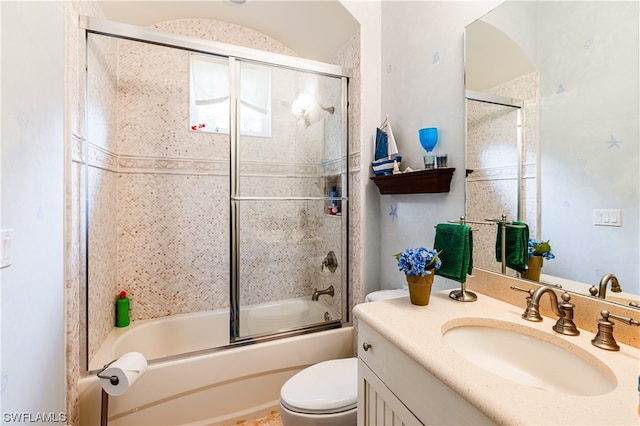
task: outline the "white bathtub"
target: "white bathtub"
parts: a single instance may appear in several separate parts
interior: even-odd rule
[[[214,352],[150,365],[147,373],[122,396],[109,398],[109,425],[177,425],[232,424],[238,420],[259,418],[278,408],[279,389],[287,379],[307,366],[324,360],[354,356],[353,327],[323,331],[250,345],[221,350]],[[96,369],[126,352],[138,351],[150,359],[199,350],[227,344],[229,313],[225,310],[211,312],[179,315],[158,320],[139,321],[124,329],[116,329],[102,347],[92,362],[91,369]],[[298,320],[297,326],[324,321],[325,312],[332,318],[337,318],[338,314],[321,301],[315,302],[299,299],[257,305],[247,308],[241,316],[241,334],[258,334],[268,330],[290,328],[292,320]],[[80,379],[80,425],[94,425],[100,422],[101,387],[97,378],[93,376]]]

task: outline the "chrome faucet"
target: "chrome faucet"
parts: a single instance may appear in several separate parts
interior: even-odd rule
[[[334,291],[334,287],[330,285],[330,287],[324,290],[319,290],[316,288],[314,288],[314,291],[312,295],[312,301],[318,301],[320,295],[328,295],[333,297],[335,293]]]
[[[618,293],[622,291],[617,278],[614,274],[610,273],[604,275],[601,279],[599,285],[599,289],[592,285],[589,290],[590,294],[605,300],[607,285],[610,280],[611,284],[611,291]]]
[[[569,294],[565,291],[561,297],[563,302],[558,304],[558,299],[555,293],[551,287],[541,286],[533,292],[527,291],[530,295],[527,299],[528,304],[522,316],[525,320],[537,322],[543,321],[539,311],[540,300],[543,294],[548,293],[551,300],[551,309],[558,317],[557,323],[553,326],[553,330],[561,334],[575,336],[580,334],[573,320],[575,305],[569,302],[571,298]]]

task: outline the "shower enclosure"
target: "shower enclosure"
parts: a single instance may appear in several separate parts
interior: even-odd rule
[[[142,28],[86,17],[81,22],[86,34],[85,135],[82,148],[82,168],[78,177],[84,197],[84,226],[86,249],[86,299],[84,305],[87,370],[92,370],[90,361],[114,329],[114,303],[123,290],[131,300],[131,320],[135,322],[198,312],[228,310],[229,322],[219,331],[225,339],[205,344],[207,348],[226,347],[334,327],[348,321],[348,260],[347,79],[338,66],[214,42],[150,28]],[[307,317],[305,312],[314,292],[333,288],[333,295],[321,291],[316,303],[324,304],[322,319]]]
[[[492,95],[474,93],[468,91],[466,99],[467,128],[466,161],[467,176],[466,183],[466,216],[471,220],[500,219],[505,214],[508,220],[519,220],[521,206],[518,194],[521,183],[520,174],[521,165],[519,152],[522,148],[522,127],[521,104],[514,100]],[[474,233],[474,266],[497,272],[501,271],[501,265],[496,263],[495,250],[497,228],[483,226]]]

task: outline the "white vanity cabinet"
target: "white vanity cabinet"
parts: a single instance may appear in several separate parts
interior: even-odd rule
[[[358,426],[365,426],[450,424],[461,425],[468,424],[477,425],[494,423],[478,410],[368,325],[361,320],[358,325]]]

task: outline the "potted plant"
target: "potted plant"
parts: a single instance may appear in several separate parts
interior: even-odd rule
[[[545,241],[537,240],[530,238],[528,244],[528,267],[526,271],[521,274],[522,278],[523,278],[535,281],[539,281],[544,259],[550,260],[555,258],[549,243],[549,240]]]
[[[435,274],[435,270],[441,268],[441,261],[436,250],[427,249],[422,246],[417,248],[408,248],[404,251],[395,255],[398,265],[399,270],[405,274],[408,283],[411,303],[420,306],[428,305],[431,292],[431,288]]]

